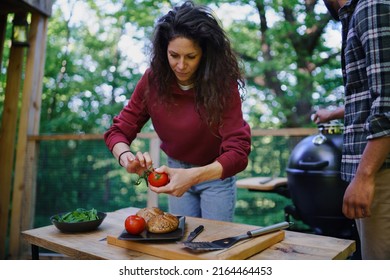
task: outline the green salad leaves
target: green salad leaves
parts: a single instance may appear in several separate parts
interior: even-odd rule
[[[89,221],[98,220],[99,218],[97,214],[97,210],[93,208],[91,210],[87,210],[82,208],[79,208],[75,210],[61,215],[56,215],[52,218],[59,222],[65,222],[69,223],[82,222]]]

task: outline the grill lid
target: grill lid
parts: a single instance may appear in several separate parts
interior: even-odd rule
[[[318,125],[319,130],[318,134],[309,136],[300,141],[293,149],[289,159],[287,172],[318,171],[323,172],[340,171],[342,151],[342,133],[343,129],[342,125],[330,124],[326,125]]]

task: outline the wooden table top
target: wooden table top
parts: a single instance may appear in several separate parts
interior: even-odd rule
[[[107,217],[96,231],[84,233],[71,234],[63,233],[53,226],[49,226],[23,231],[22,235],[25,239],[29,243],[52,251],[66,255],[73,259],[101,259],[124,260],[128,259],[143,260],[156,260],[162,258],[117,246],[109,244],[106,240],[107,236],[119,236],[124,227],[124,220],[128,215],[136,213],[137,208],[126,208],[107,213]],[[279,260],[302,260],[319,259],[323,260],[330,259],[346,259],[354,253],[356,249],[355,241],[317,235],[296,232],[285,230],[285,236],[283,240],[260,252],[248,258],[252,260],[258,259]],[[230,228],[240,229],[240,224],[215,221],[189,217],[186,217],[186,226],[184,236],[186,238],[190,231],[197,225],[201,223],[205,225],[205,230],[207,229],[207,225],[216,224],[224,228]],[[242,230],[247,229],[249,225],[242,225]],[[255,228],[258,226],[251,226]]]
[[[278,186],[287,184],[287,178],[285,177],[274,177],[276,178],[268,177],[249,177],[251,178],[246,178],[238,180],[237,181],[236,183],[237,187],[251,190],[262,191],[272,191]]]

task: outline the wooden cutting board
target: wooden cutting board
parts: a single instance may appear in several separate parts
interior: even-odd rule
[[[199,252],[188,249],[181,244],[174,241],[158,242],[118,240],[118,236],[122,233],[119,231],[117,236],[107,236],[107,242],[109,244],[148,254],[166,259],[181,260],[192,260],[196,259],[205,260],[209,259],[222,260],[238,260],[246,259],[251,256],[262,251],[275,244],[283,240],[285,236],[284,230],[241,241],[229,248],[215,251]],[[184,238],[182,240],[186,239],[190,232],[200,225],[204,225],[204,231],[193,241],[212,241],[218,239],[239,235],[253,229],[258,228],[258,226],[240,224],[186,217]]]

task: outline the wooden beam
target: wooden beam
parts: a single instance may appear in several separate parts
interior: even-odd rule
[[[295,136],[308,136],[314,134],[318,132],[318,128],[285,128],[283,129],[251,129],[252,137],[265,136],[284,136],[288,137]],[[103,134],[46,134],[48,135],[43,134],[39,135],[37,134],[35,135],[29,135],[28,138],[29,141],[47,141],[70,140],[99,140],[103,139]],[[142,132],[137,135],[137,138],[148,139],[152,139],[159,138],[155,132]]]
[[[160,166],[160,153],[161,149],[160,148],[160,144],[161,142],[159,138],[155,138],[150,140],[150,144],[149,153],[155,166],[155,167]],[[147,207],[158,207],[158,194],[154,192],[152,192],[148,187],[147,194]]]
[[[23,2],[28,3],[26,4],[42,14],[48,17],[50,17],[52,12],[52,0],[21,0],[21,2]],[[30,12],[32,12],[31,10]]]
[[[25,80],[24,81],[22,100],[22,106],[20,116],[15,168],[15,175],[13,188],[12,203],[9,250],[9,259],[16,259],[20,254],[21,243],[20,232],[33,227],[32,223],[35,212],[35,184],[36,180],[31,180],[36,177],[36,148],[37,144],[28,145],[28,134],[39,134],[39,125],[41,109],[41,102],[42,82],[44,70],[46,47],[47,19],[36,12],[32,17],[29,37],[30,47],[27,56]]]
[[[28,13],[37,13],[37,12],[47,17],[50,17],[52,13],[52,6],[53,0],[1,0],[0,3],[0,14],[17,13],[21,12]]]
[[[31,141],[43,141],[74,140],[103,140],[104,136],[103,134],[53,134],[51,135],[29,135],[28,138]],[[137,138],[147,139],[151,139],[158,138],[157,134],[154,132],[148,132],[146,133],[139,133],[137,134]]]
[[[260,129],[252,130],[252,137],[255,136],[284,136],[288,137],[295,136],[306,136],[314,134],[318,132],[318,128],[286,128],[282,129]]]
[[[0,255],[0,259],[5,259],[6,255],[5,247],[6,243],[9,214],[10,196],[11,192],[13,168],[14,164],[14,159],[16,132],[18,113],[18,104],[24,58],[25,48],[18,46],[12,46],[10,52],[9,62],[7,74],[7,81],[6,85],[4,107],[0,132],[0,186]]]

